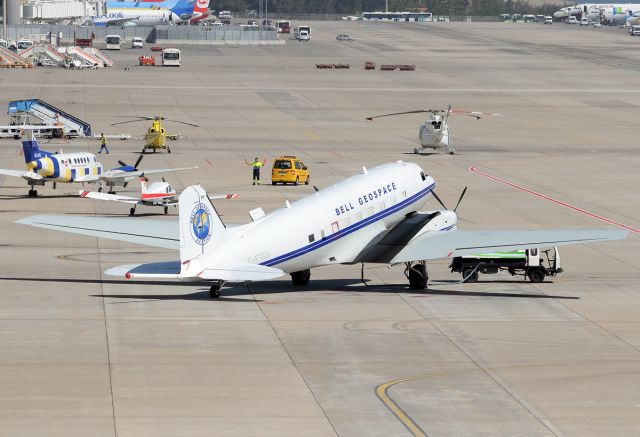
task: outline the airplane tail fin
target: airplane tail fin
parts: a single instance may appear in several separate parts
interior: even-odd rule
[[[196,0],[194,9],[194,13],[198,13],[203,14],[208,12],[209,0]]]
[[[143,194],[143,195],[148,193],[148,180],[143,176],[140,177],[141,190],[141,194]]]
[[[229,233],[203,188],[199,185],[194,185],[186,188],[179,197],[180,254],[183,272],[188,269],[191,262],[212,251],[226,241]]]
[[[41,158],[45,156],[51,155],[51,153],[45,151],[41,151],[35,138],[35,137],[32,131],[30,139],[22,141],[22,145],[24,154],[25,164]]]

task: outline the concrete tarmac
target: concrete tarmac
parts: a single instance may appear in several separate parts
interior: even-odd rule
[[[40,213],[127,216],[128,206],[77,198],[78,185],[40,186],[38,200],[26,197],[28,188],[20,178],[0,177],[2,235],[0,250],[0,436],[368,436],[632,436],[640,428],[640,256],[637,230],[625,241],[561,249],[564,273],[538,285],[506,274],[481,275],[478,284],[457,284],[446,260],[430,262],[431,290],[419,293],[408,290],[401,266],[365,266],[368,287],[360,283],[360,265],[313,269],[310,286],[296,289],[288,279],[226,287],[220,300],[209,299],[207,286],[167,282],[133,281],[106,276],[101,272],[119,264],[177,259],[175,252],[15,225],[17,219]],[[227,223],[245,223],[252,208],[274,209],[368,167],[394,160],[415,161],[436,179],[438,195],[452,207],[465,186],[470,187],[458,211],[461,229],[617,228],[611,221],[636,230],[640,227],[638,130],[640,82],[640,42],[619,29],[581,28],[562,24],[448,23],[413,24],[330,22],[312,24],[311,43],[290,42],[278,47],[184,47],[182,68],[137,67],[137,57],[149,49],[115,52],[116,68],[98,71],[69,71],[51,68],[0,71],[3,101],[38,97],[92,123],[94,132],[144,134],[147,122],[110,126],[131,116],[156,114],[201,125],[197,128],[168,123],[168,128],[185,136],[172,144],[172,153],[146,154],[141,168],[199,166],[198,170],[165,176],[178,190],[198,182],[210,192],[239,192],[240,199],[215,203]],[[413,155],[422,114],[365,121],[366,116],[417,109],[446,108],[449,104],[460,109],[504,114],[479,120],[454,115],[449,119],[456,156],[438,152]],[[251,186],[245,159],[267,158],[268,166],[281,154],[296,154],[311,168],[311,186],[271,186],[268,174],[260,187]],[[140,139],[110,141],[111,155],[98,155],[108,168],[135,161],[143,145]],[[0,142],[0,168],[24,169],[24,161],[17,141]],[[47,150],[98,152],[98,141],[40,142]],[[415,72],[364,71],[364,61],[417,65]],[[589,215],[469,171],[469,167],[593,214]],[[138,207],[138,215],[176,221],[178,211]],[[315,63],[351,63],[350,70],[316,70]],[[336,43],[337,33],[352,33],[355,42]],[[140,187],[133,183],[119,193],[136,195]]]

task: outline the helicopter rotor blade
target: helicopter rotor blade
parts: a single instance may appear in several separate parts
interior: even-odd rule
[[[442,206],[446,211],[447,209],[447,207],[446,206],[435,192],[435,190],[432,190],[431,192],[434,197]]]
[[[137,170],[138,167],[144,156],[144,155],[140,154],[133,167]]]
[[[451,104],[449,104],[448,109],[447,109],[445,118],[444,122],[445,126],[447,122],[450,115],[452,111]]]
[[[177,120],[162,118],[164,120],[176,123],[179,123],[187,125],[194,127],[200,127],[199,125],[187,122]]]
[[[409,111],[394,113],[380,115],[369,117],[366,118],[366,120],[370,121],[375,118],[376,118],[399,115],[410,114],[433,112],[433,110],[427,110],[423,109],[421,110],[417,110]]]
[[[454,209],[453,210],[455,213],[459,206],[466,192],[468,187],[466,185],[462,192]]]
[[[479,120],[481,117],[486,116],[495,116],[502,117],[502,114],[491,113],[474,111],[469,111],[457,109],[452,109],[451,112],[456,114],[468,116],[473,117]]]
[[[122,166],[124,167],[128,165],[121,160],[116,161]]]
[[[119,125],[124,124],[135,122],[143,121],[146,119],[142,118],[137,119],[120,122],[114,123],[111,123],[111,126]]]

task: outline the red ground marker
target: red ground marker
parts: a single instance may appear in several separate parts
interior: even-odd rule
[[[480,171],[477,167],[470,167],[469,171],[480,175],[484,177],[509,186],[513,188],[549,201],[599,220],[607,223],[612,224],[635,233],[640,234],[640,230],[593,213],[559,200],[550,197],[526,188],[520,186],[505,180]]]

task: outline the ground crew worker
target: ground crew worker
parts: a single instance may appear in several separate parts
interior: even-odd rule
[[[260,168],[265,165],[266,161],[266,160],[261,161],[256,157],[252,163],[249,163],[245,158],[245,163],[253,168],[253,177],[252,181],[253,181],[252,185],[260,185]]]
[[[103,148],[106,152],[106,154],[109,154],[109,151],[106,144],[106,138],[104,133],[101,133],[100,136],[101,145],[100,149],[98,153],[102,153]]]

